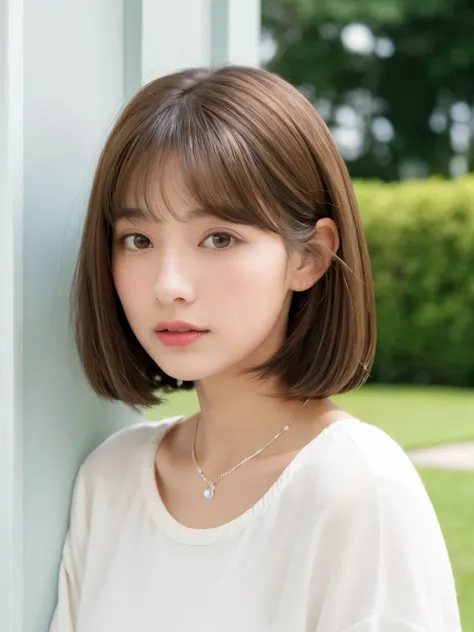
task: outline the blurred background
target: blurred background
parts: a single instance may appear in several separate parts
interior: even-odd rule
[[[329,124],[355,178],[378,178],[387,181],[436,175],[456,177],[473,170],[474,164],[473,132],[474,74],[474,3],[470,0],[371,0],[262,0],[262,63],[297,85],[313,102]]]

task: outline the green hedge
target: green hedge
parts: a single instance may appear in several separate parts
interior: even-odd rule
[[[397,183],[356,182],[355,186],[370,250],[377,302],[378,346],[371,380],[381,382],[416,382],[460,386],[474,386],[474,178],[471,176],[449,181],[435,179]]]

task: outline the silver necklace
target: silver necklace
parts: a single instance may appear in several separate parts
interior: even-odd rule
[[[192,459],[199,474],[207,486],[204,492],[204,498],[210,500],[214,497],[216,484],[222,479],[233,473],[236,470],[250,460],[257,456],[265,450],[279,438],[284,432],[288,431],[291,426],[294,422],[309,400],[309,397],[303,404],[296,414],[271,440],[258,450],[245,458],[227,471],[221,474],[213,481],[206,477],[202,469],[198,464],[196,459],[195,450],[196,439],[201,415],[199,415],[197,420],[192,447]]]

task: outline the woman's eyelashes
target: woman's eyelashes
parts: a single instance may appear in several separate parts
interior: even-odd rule
[[[151,241],[143,235],[136,233],[130,234],[119,237],[119,241],[124,248],[128,250],[143,250],[152,247]]]
[[[214,250],[228,250],[232,247],[242,242],[242,240],[229,232],[220,230],[211,232],[203,239],[199,242],[198,246]],[[129,233],[117,237],[118,241],[124,249],[134,251],[141,250],[145,250],[153,247],[151,240],[142,234],[138,233]]]
[[[216,231],[206,236],[206,238],[199,244],[209,248],[219,250],[226,250],[239,243],[241,243],[242,240],[231,234],[227,232],[223,231]]]

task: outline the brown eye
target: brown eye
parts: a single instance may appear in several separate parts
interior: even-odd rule
[[[227,233],[214,233],[206,238],[203,243],[208,247],[212,249],[227,249],[237,241],[235,237]]]
[[[123,243],[126,249],[135,250],[146,249],[150,247],[151,243],[149,239],[142,235],[138,234],[131,234],[133,235],[128,235],[123,238]]]

